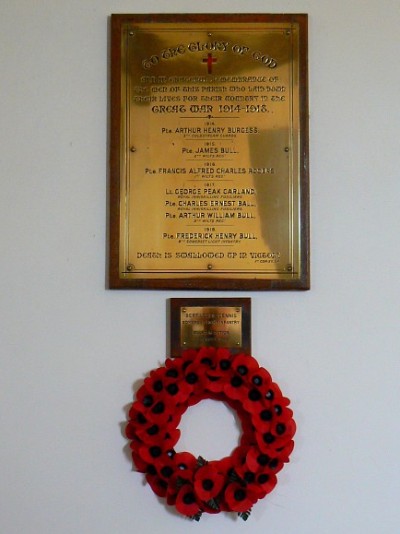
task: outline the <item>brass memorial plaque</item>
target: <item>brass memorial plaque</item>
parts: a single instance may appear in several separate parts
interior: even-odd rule
[[[110,288],[272,289],[309,289],[307,51],[307,15],[113,15],[112,19],[110,273]]]
[[[192,348],[196,349],[205,346],[229,348],[233,352],[251,352],[251,339],[250,330],[251,320],[250,299],[245,298],[211,299],[171,299],[170,318],[171,355],[178,358],[183,350]]]

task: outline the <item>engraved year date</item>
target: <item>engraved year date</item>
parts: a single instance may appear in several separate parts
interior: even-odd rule
[[[249,104],[244,106],[238,105],[228,104],[219,105],[219,113],[238,113],[242,112],[249,113],[267,113],[269,108],[264,104]]]

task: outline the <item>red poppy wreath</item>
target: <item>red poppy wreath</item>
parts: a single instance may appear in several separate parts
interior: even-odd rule
[[[147,481],[156,495],[165,498],[168,505],[174,505],[179,513],[198,521],[203,513],[236,512],[244,521],[248,518],[253,505],[272,491],[277,482],[277,474],[288,461],[294,445],[293,438],[296,429],[288,399],[283,396],[277,384],[273,382],[269,373],[252,356],[244,354],[233,355],[228,349],[207,348],[184,351],[181,358],[167,359],[164,366],[151,371],[138,391],[129,413],[129,421],[126,427],[126,436],[131,442],[132,457],[138,471],[144,473]],[[222,400],[236,412],[242,424],[242,433],[239,446],[228,456],[218,460],[207,461],[201,457],[196,458],[189,452],[180,452],[174,449],[180,437],[179,424],[184,411],[204,399]]]

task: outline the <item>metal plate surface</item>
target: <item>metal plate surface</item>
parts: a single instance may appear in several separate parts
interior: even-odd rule
[[[192,348],[196,349],[204,346],[229,348],[232,352],[251,352],[251,302],[249,298],[172,298],[170,302],[170,311],[169,315],[170,327],[170,354],[174,357],[179,357],[184,350]]]
[[[308,200],[306,102],[306,15],[278,16],[133,16],[115,15],[113,19],[112,121],[111,222],[110,287],[222,289],[305,289],[309,287],[308,258]]]

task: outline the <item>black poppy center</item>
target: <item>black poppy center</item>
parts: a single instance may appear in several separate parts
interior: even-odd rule
[[[268,390],[268,391],[265,396],[266,399],[269,400],[273,400],[274,396],[274,392],[272,390]]]
[[[285,424],[281,423],[278,423],[276,426],[276,431],[278,435],[283,435],[285,433],[286,429],[286,428]]]
[[[269,455],[261,454],[260,454],[257,459],[257,461],[259,464],[259,465],[263,466],[267,465],[270,459],[268,456]]]
[[[275,405],[274,408],[275,412],[277,415],[281,415],[282,413],[282,407],[279,405]]]
[[[263,434],[263,439],[265,443],[270,444],[274,442],[275,441],[275,437],[269,432]]]
[[[257,389],[253,389],[249,392],[248,396],[251,401],[256,401],[260,400],[261,396],[261,395],[260,391],[256,390]]]
[[[270,421],[272,418],[272,413],[271,411],[266,409],[261,412],[260,416],[263,421]]]
[[[157,403],[156,403],[154,407],[152,408],[152,412],[155,414],[160,414],[164,412],[165,408],[165,406],[163,402],[161,401]]]
[[[168,393],[172,395],[176,395],[179,389],[177,385],[175,384],[169,384],[167,387],[167,389]]]
[[[230,368],[231,364],[230,360],[224,359],[220,361],[219,365],[222,370],[228,370]]]
[[[234,497],[236,501],[242,501],[246,498],[246,494],[245,490],[241,489],[236,489],[234,493]]]
[[[183,497],[183,502],[188,505],[193,504],[195,501],[195,496],[193,492],[189,492],[191,493],[186,493]]]
[[[242,378],[238,376],[234,376],[231,380],[231,385],[236,388],[241,386],[243,382]]]
[[[188,383],[192,385],[194,384],[198,381],[198,377],[195,373],[191,372],[186,377],[187,384]]]
[[[158,425],[153,425],[147,429],[147,433],[150,435],[154,435],[158,433],[159,429]]]
[[[239,365],[237,369],[237,372],[242,376],[246,375],[248,372],[248,368],[244,365]]]
[[[142,400],[144,406],[147,407],[151,406],[153,402],[153,397],[151,395],[147,395],[143,398],[143,402]]]
[[[275,458],[270,461],[269,466],[272,469],[276,469],[274,468],[278,467],[279,462],[277,458]]]
[[[156,458],[160,456],[162,452],[161,448],[158,446],[153,446],[149,448],[150,455],[154,458]]]
[[[166,376],[174,378],[178,377],[178,371],[175,369],[170,369],[166,372]]]
[[[154,384],[153,387],[154,391],[159,392],[163,389],[163,385],[161,380],[157,380]]]
[[[261,484],[265,484],[269,479],[269,475],[267,474],[261,474],[260,476],[259,474],[257,481]]]
[[[172,467],[168,466],[164,466],[161,470],[161,474],[166,478],[170,478],[173,473],[173,471]]]
[[[212,360],[209,358],[206,357],[201,360],[201,362],[202,364],[210,366],[212,365]]]
[[[202,481],[202,486],[204,490],[209,491],[214,487],[214,482],[210,479],[206,479]]]
[[[137,421],[141,424],[145,424],[147,421],[147,420],[143,414],[141,413],[139,413],[137,417]]]
[[[252,378],[252,381],[254,385],[259,386],[262,384],[262,378],[260,376],[256,375]]]

